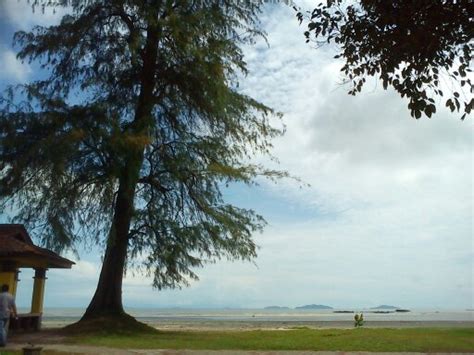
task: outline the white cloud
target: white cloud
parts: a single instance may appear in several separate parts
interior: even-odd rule
[[[267,186],[271,194],[283,196],[291,203],[306,204],[308,210],[314,210],[314,219],[307,219],[305,226],[271,221],[279,238],[267,232],[258,262],[262,265],[282,264],[283,277],[274,283],[272,296],[288,302],[297,298],[282,296],[276,285],[282,285],[285,290],[296,288],[302,294],[314,295],[308,303],[330,294],[325,300],[344,304],[356,304],[373,296],[375,302],[382,302],[392,296],[412,305],[449,306],[469,307],[472,302],[472,178],[473,174],[472,147],[473,128],[471,120],[461,121],[441,108],[440,113],[431,119],[414,120],[410,117],[405,101],[392,91],[383,91],[374,84],[356,97],[348,96],[345,88],[340,87],[339,63],[333,60],[330,47],[316,50],[304,43],[303,32],[293,17],[292,10],[277,6],[264,20],[271,47],[247,48],[250,73],[244,84],[246,92],[283,112],[288,134],[276,141],[274,153],[281,161],[281,166],[311,184],[311,188],[298,189],[292,182]],[[321,214],[332,214],[332,219],[321,218]],[[267,277],[273,275],[269,268]],[[277,255],[283,259],[276,262]]]
[[[32,5],[26,0],[5,0],[0,2],[0,21],[9,23],[14,26],[18,30],[28,30],[37,25],[44,26],[57,24],[65,13],[69,10],[66,8],[58,8],[54,10],[51,8],[45,8],[43,12],[41,8],[39,5],[33,10]]]
[[[28,64],[21,63],[16,57],[15,53],[10,50],[0,48],[0,79],[21,82],[23,81],[31,74],[32,70]]]

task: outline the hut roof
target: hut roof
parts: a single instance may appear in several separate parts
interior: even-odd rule
[[[56,268],[70,268],[75,263],[68,259],[64,258],[52,251],[34,245],[28,233],[23,225],[17,224],[0,224],[0,261],[6,261],[15,263],[17,267],[33,267]]]

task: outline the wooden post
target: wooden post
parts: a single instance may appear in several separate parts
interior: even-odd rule
[[[16,299],[16,296],[18,285],[19,280],[20,282],[19,275],[21,271],[20,272],[17,268],[15,271],[15,272],[13,288],[11,289],[11,293]]]

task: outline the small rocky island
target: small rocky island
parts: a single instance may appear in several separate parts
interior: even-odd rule
[[[399,308],[399,307],[388,305],[380,305],[376,307],[373,307],[370,309],[375,310],[395,310]]]
[[[333,309],[332,307],[324,305],[310,304],[311,305],[307,305],[296,307],[294,308],[297,309],[307,309],[316,310],[314,309],[321,310],[329,310]]]

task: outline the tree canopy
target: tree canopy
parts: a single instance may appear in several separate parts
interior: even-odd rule
[[[0,100],[0,206],[18,211],[17,219],[35,228],[45,245],[56,250],[73,249],[79,241],[102,245],[106,249],[98,287],[84,318],[107,313],[123,313],[121,293],[123,272],[128,266],[134,265],[153,275],[155,288],[178,287],[197,277],[193,269],[218,258],[251,259],[256,255],[256,246],[251,235],[265,225],[263,218],[251,210],[239,208],[225,202],[222,195],[222,187],[229,182],[252,183],[257,175],[280,177],[285,174],[247,163],[254,153],[268,154],[272,138],[283,133],[268,122],[274,111],[237,90],[239,74],[247,71],[240,46],[263,34],[259,29],[260,3],[221,0],[183,1],[104,0],[88,1],[37,1],[33,4],[48,6],[71,6],[71,12],[56,26],[36,27],[30,32],[17,32],[14,38],[20,60],[40,62],[48,77],[10,88]]]
[[[341,69],[351,86],[349,93],[354,95],[362,90],[367,77],[374,76],[380,78],[385,89],[390,85],[403,97],[408,97],[408,107],[413,117],[420,118],[423,113],[430,118],[435,111],[438,104],[434,98],[446,97],[444,103],[451,111],[462,112],[462,120],[474,109],[474,90],[471,66],[474,31],[474,3],[469,0],[416,0],[412,1],[400,0],[393,1],[375,0],[328,0],[321,3],[311,12],[303,12],[297,9],[297,16],[300,22],[307,21],[307,30],[305,34],[307,42],[314,41],[319,44],[336,43],[340,49],[335,58],[342,58],[345,62]]]

